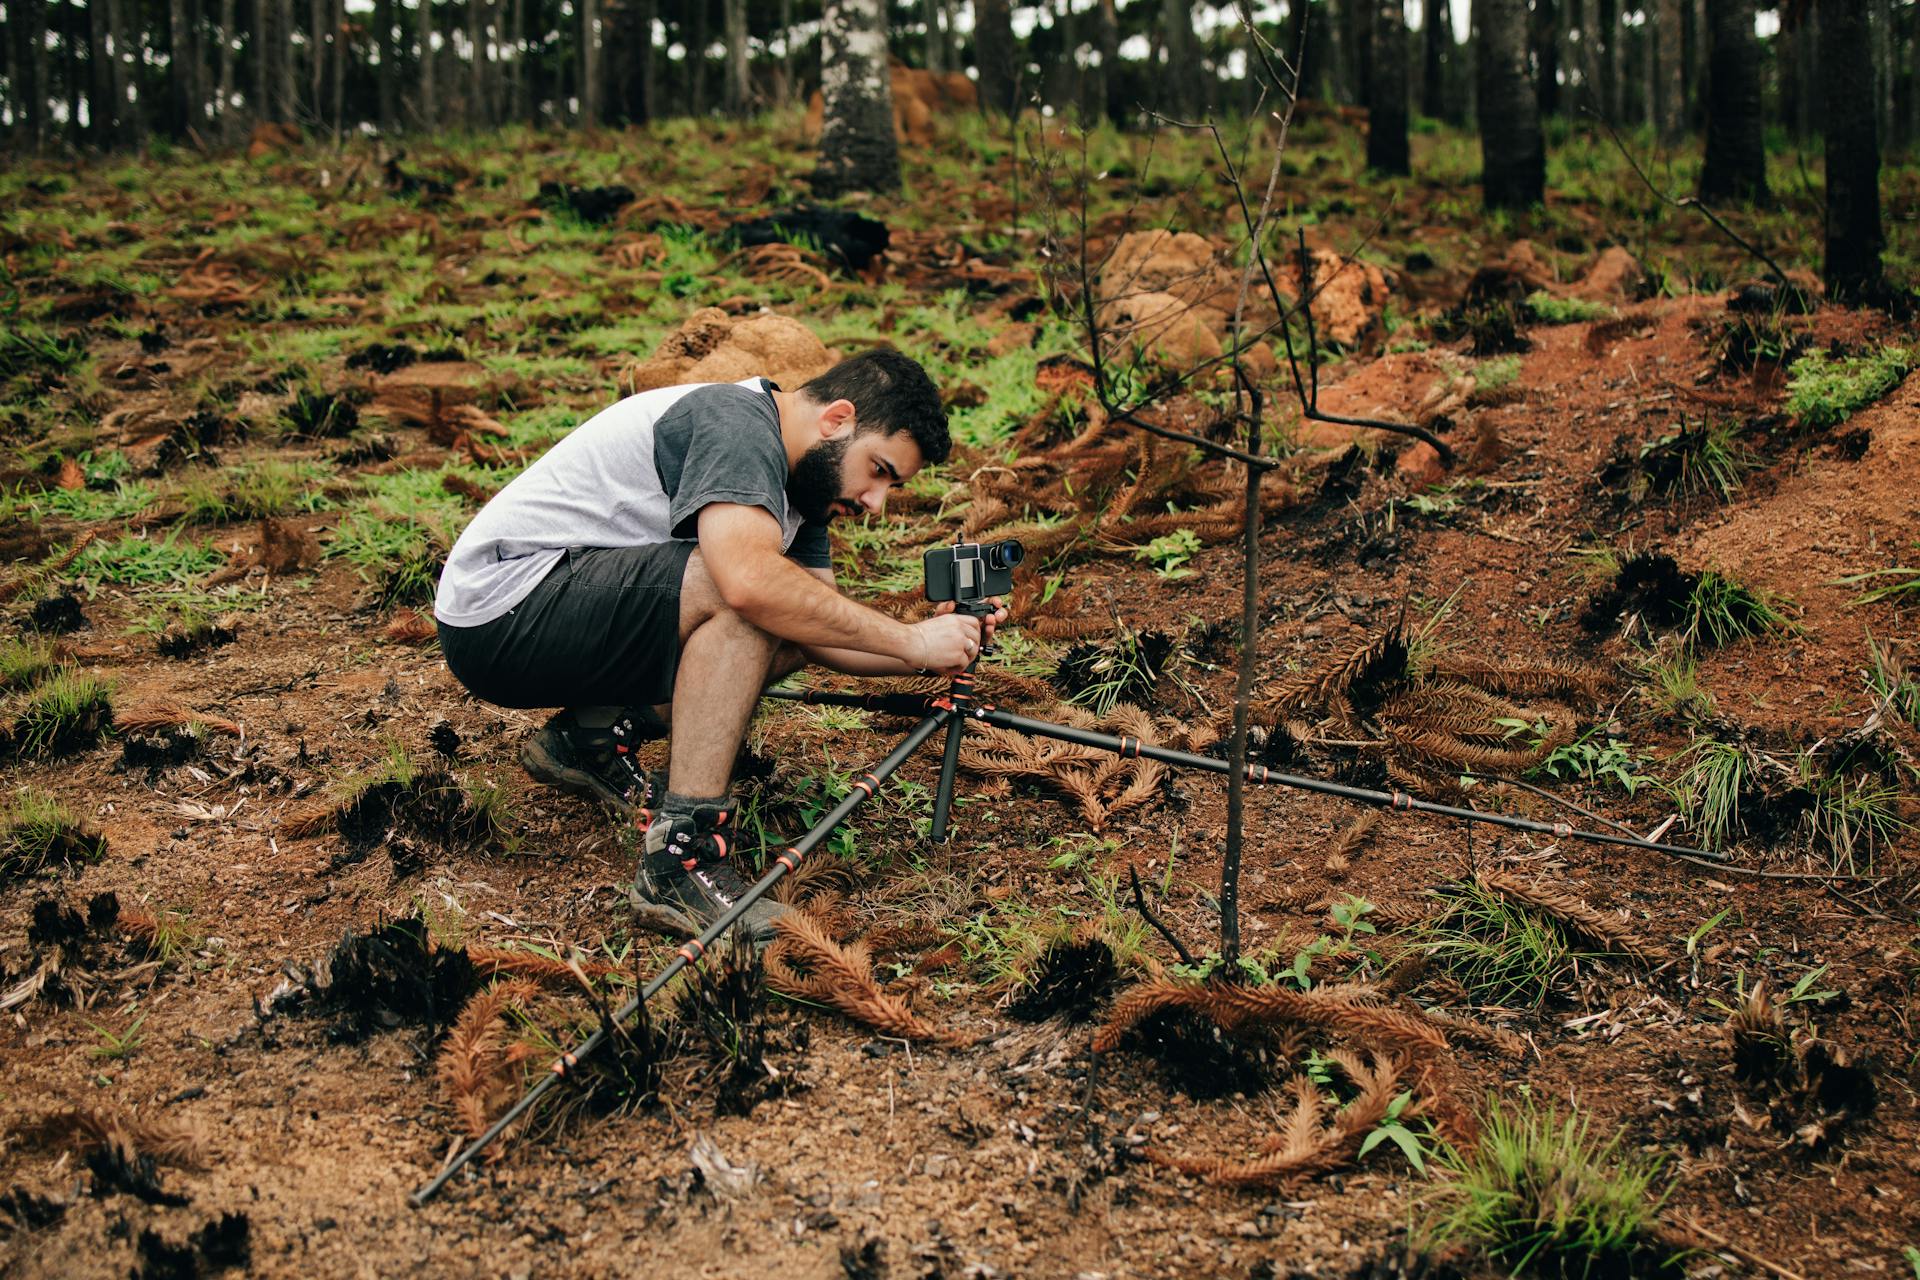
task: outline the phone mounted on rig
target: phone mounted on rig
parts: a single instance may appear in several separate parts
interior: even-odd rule
[[[1025,559],[1024,547],[1019,541],[1010,539],[991,543],[962,543],[930,549],[923,556],[926,598],[933,602],[954,601],[962,605],[978,602],[990,597],[1008,595],[1013,589],[1013,569]]]

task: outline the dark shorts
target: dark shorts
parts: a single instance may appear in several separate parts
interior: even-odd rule
[[[501,617],[475,627],[438,626],[442,650],[451,673],[476,697],[502,707],[522,708],[651,705],[671,702],[679,654],[680,591],[686,565],[696,545],[691,540],[631,547],[571,549],[530,594]]]

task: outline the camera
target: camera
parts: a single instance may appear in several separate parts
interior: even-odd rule
[[[1010,539],[991,543],[963,543],[931,549],[923,556],[926,596],[929,601],[938,602],[951,600],[963,605],[1010,593],[1013,586],[1013,571],[1025,558],[1024,547],[1019,541]]]

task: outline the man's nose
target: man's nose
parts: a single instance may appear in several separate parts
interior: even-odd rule
[[[870,490],[862,495],[861,502],[868,512],[875,515],[882,514],[886,503],[887,491],[884,487],[878,490]]]

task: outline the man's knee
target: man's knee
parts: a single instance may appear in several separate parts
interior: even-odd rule
[[[769,678],[776,681],[801,669],[807,665],[807,656],[797,645],[782,641],[775,650],[769,668]]]

